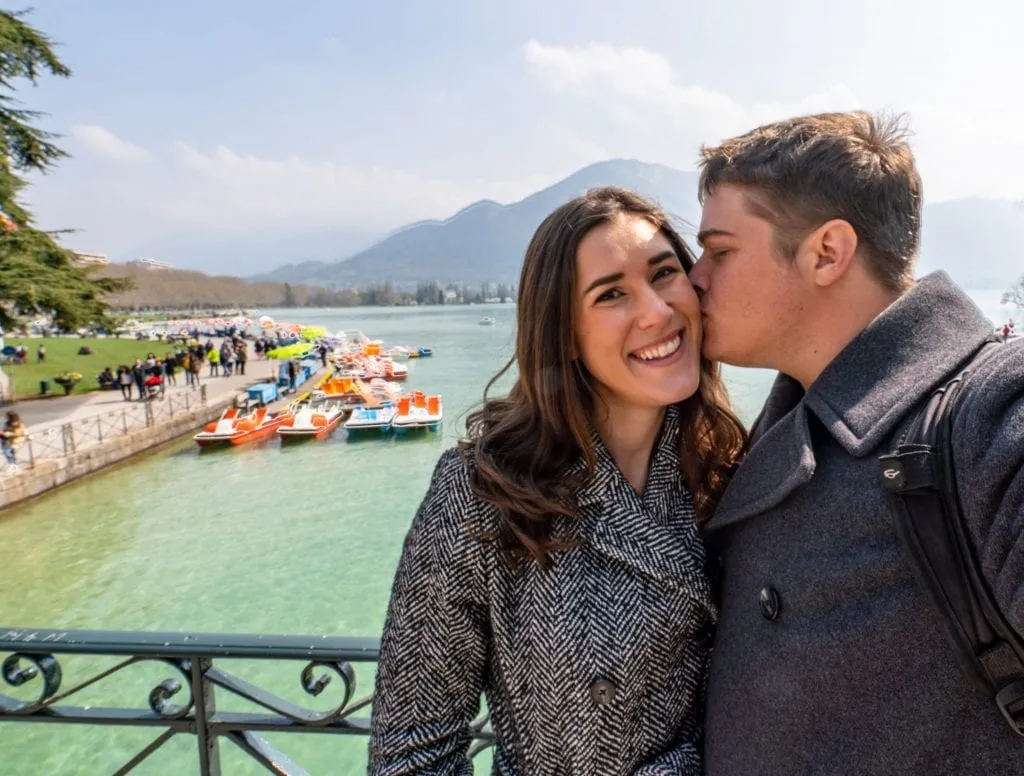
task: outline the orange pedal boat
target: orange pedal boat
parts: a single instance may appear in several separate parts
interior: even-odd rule
[[[271,415],[266,407],[261,407],[251,414],[243,414],[236,408],[227,408],[218,421],[208,423],[204,429],[192,438],[202,448],[218,446],[237,445],[267,440],[273,437],[279,427],[289,415],[283,413]]]

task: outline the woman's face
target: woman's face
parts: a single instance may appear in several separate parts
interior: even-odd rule
[[[581,240],[576,259],[575,338],[578,356],[597,383],[596,390],[609,405],[658,409],[683,400],[696,393],[700,379],[701,325],[699,300],[672,245],[657,227],[643,217],[625,215],[593,229]]]

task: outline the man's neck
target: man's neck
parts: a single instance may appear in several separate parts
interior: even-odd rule
[[[875,283],[865,283],[853,288],[846,288],[823,303],[820,308],[807,318],[802,337],[795,340],[784,367],[779,370],[798,381],[806,392],[831,362],[873,321],[899,297],[898,293],[885,289]]]

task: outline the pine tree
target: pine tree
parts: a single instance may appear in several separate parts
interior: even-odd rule
[[[27,12],[0,11],[0,327],[7,329],[18,324],[27,316],[52,315],[59,325],[71,329],[88,324],[106,322],[108,309],[102,295],[130,287],[129,281],[119,278],[94,278],[91,271],[74,265],[72,253],[55,242],[54,235],[34,228],[32,216],[18,200],[18,195],[27,184],[21,174],[33,171],[46,173],[67,154],[53,143],[56,136],[32,125],[41,113],[21,108],[14,96],[16,81],[26,79],[34,85],[45,71],[57,77],[70,77],[72,71],[55,56],[51,40],[23,20]]]

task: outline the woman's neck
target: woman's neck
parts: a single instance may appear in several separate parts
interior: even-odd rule
[[[666,412],[665,408],[647,408],[610,405],[594,420],[597,432],[612,458],[637,493],[642,495],[645,489],[653,448],[658,437]]]

